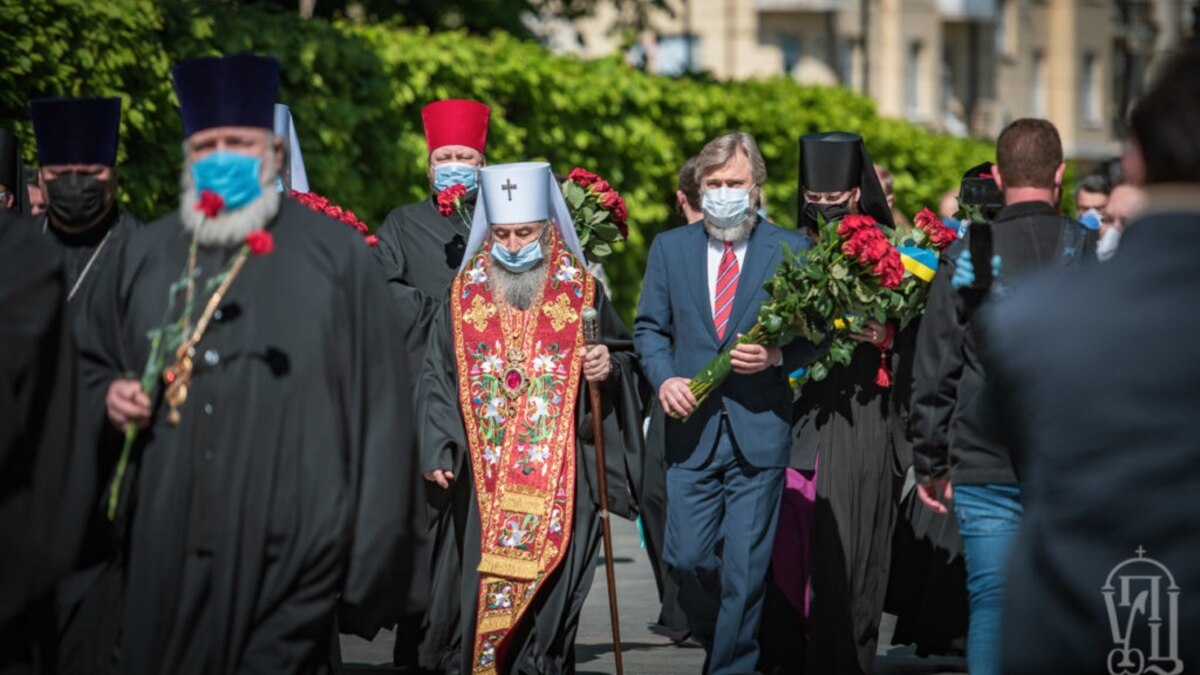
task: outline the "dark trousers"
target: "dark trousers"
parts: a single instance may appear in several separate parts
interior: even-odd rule
[[[659,595],[661,609],[656,623],[682,638],[688,631],[686,617],[679,603],[679,587],[668,571],[663,555],[668,508],[667,499],[665,449],[665,417],[661,406],[656,400],[652,407],[646,439],[646,446],[641,489],[639,496],[641,521],[646,551],[650,561]]]
[[[707,650],[709,675],[743,675],[755,672],[759,656],[757,633],[763,609],[764,583],[769,567],[784,476],[783,468],[759,468],[749,465],[741,455],[727,421],[723,420],[712,459],[700,469],[683,469],[673,465],[667,470],[668,510],[664,558],[680,587],[679,601],[687,615],[690,629]]]

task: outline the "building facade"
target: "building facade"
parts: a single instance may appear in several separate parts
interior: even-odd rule
[[[1049,118],[1060,130],[1068,156],[1096,161],[1116,154],[1125,111],[1138,94],[1157,60],[1192,36],[1199,0],[672,0],[672,12],[654,14],[652,30],[641,36],[627,56],[651,72],[669,75],[706,71],[719,78],[740,79],[783,75],[804,83],[844,86],[873,97],[882,115],[906,119],[952,135],[994,138],[1010,120],[1028,116]],[[546,33],[552,48],[589,58],[607,55],[621,46],[610,30],[614,11],[603,3],[594,17]]]

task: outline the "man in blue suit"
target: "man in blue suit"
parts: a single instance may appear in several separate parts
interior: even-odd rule
[[[703,220],[659,235],[652,246],[634,331],[639,359],[669,417],[665,431],[668,505],[664,558],[680,589],[680,600],[692,631],[705,647],[709,675],[754,673],[759,652],[756,638],[784,474],[789,457],[792,396],[786,374],[817,357],[817,348],[799,340],[787,346],[735,345],[737,337],[755,326],[759,306],[768,298],[761,286],[782,259],[783,246],[803,251],[812,245],[805,235],[777,227],[755,214],[766,175],[765,164],[752,136],[733,132],[709,142],[697,158],[696,173],[703,191]],[[688,379],[722,351],[732,348],[733,375],[698,408],[688,386]]]

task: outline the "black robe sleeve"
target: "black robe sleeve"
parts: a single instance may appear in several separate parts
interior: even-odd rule
[[[917,336],[913,366],[911,418],[913,467],[918,476],[939,478],[949,473],[949,433],[958,398],[958,387],[964,368],[963,343],[966,333],[965,310],[962,295],[949,283],[955,271],[954,260],[962,246],[951,246],[941,257]]]
[[[34,628],[15,619],[72,567],[83,535],[84,523],[92,497],[92,457],[73,450],[72,425],[77,370],[64,308],[66,291],[60,257],[29,219],[4,216],[0,218],[0,412],[0,536],[0,625],[28,632]]]
[[[415,448],[415,431],[408,365],[389,342],[398,329],[396,315],[388,310],[387,292],[364,250],[352,269],[353,287],[346,298],[352,324],[347,332],[358,343],[348,350],[342,385],[347,409],[358,416],[351,425],[353,455],[346,471],[356,499],[353,518],[353,540],[339,607],[339,630],[369,638],[412,607],[422,604],[428,570],[421,550],[427,546],[425,526],[419,524],[422,491]]]
[[[376,260],[383,269],[395,311],[403,320],[399,333],[405,336],[403,344],[407,353],[415,355],[411,365],[415,374],[419,374],[422,361],[420,357],[426,345],[430,329],[438,313],[444,293],[413,285],[410,268],[415,264],[413,257],[434,254],[429,252],[407,250],[400,229],[405,225],[401,208],[392,211],[376,231],[378,243],[374,250]]]
[[[596,296],[601,342],[609,348],[612,361],[611,374],[601,386],[602,422],[604,441],[608,504],[609,512],[625,518],[634,519],[638,516],[637,489],[642,479],[644,448],[643,420],[645,402],[649,396],[648,386],[641,375],[631,336],[604,293],[598,292]],[[588,384],[584,381],[577,405],[577,438],[582,447],[583,464],[580,468],[592,495],[598,495],[594,441],[594,425]]]

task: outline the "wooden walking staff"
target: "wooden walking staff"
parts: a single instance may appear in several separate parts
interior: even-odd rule
[[[601,523],[602,527],[610,613],[616,669],[617,675],[623,675],[622,653],[621,646],[615,578],[611,529],[608,507],[606,477],[606,466],[602,423],[603,413],[600,384],[596,382],[589,382],[589,387],[592,415]],[[582,311],[584,338],[587,345],[596,345],[599,341],[599,332],[597,320],[597,311],[589,306]]]

